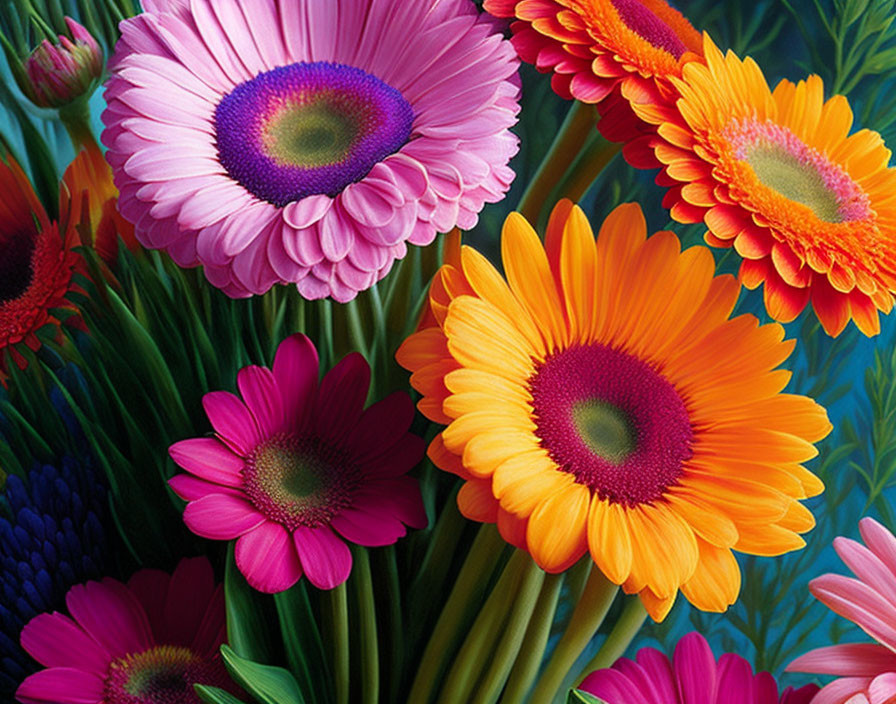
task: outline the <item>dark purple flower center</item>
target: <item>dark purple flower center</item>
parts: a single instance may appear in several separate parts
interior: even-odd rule
[[[576,346],[556,353],[539,366],[529,382],[538,438],[560,469],[574,475],[578,482],[591,488],[601,499],[631,507],[660,499],[667,488],[676,482],[682,471],[682,464],[691,457],[693,433],[685,404],[675,388],[649,365],[636,357],[603,345]]]
[[[9,233],[0,233],[0,304],[16,299],[23,294],[33,281],[33,256],[36,244],[35,233],[30,231],[17,230]]]
[[[328,62],[300,62],[262,73],[234,88],[217,106],[215,116],[216,141],[220,160],[230,176],[259,198],[280,207],[314,194],[336,195],[348,185],[363,179],[374,165],[403,146],[410,137],[414,115],[411,106],[398,91],[374,76],[354,67]]]
[[[245,481],[244,490],[255,506],[271,520],[279,523],[292,530],[300,526],[315,527],[325,524],[341,510],[351,504],[353,494],[360,478],[347,450],[317,437],[297,437],[285,434],[278,434],[259,445],[247,459],[243,471]]]
[[[204,684],[232,690],[232,685],[220,658],[209,659],[201,657],[186,647],[165,645],[153,647],[140,653],[130,654],[112,662],[107,675],[103,703],[108,704],[202,704],[193,687],[194,684]]]
[[[623,23],[631,30],[654,46],[671,54],[678,60],[688,49],[672,28],[671,28],[638,0],[611,0]]]

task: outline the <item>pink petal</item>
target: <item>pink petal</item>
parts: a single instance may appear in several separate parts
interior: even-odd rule
[[[274,375],[271,371],[265,368],[253,365],[240,370],[237,377],[238,386],[241,394],[246,404],[254,416],[262,437],[269,437],[284,430],[284,412],[283,405]]]
[[[180,561],[171,577],[164,609],[164,640],[160,638],[160,642],[187,646],[191,645],[199,628],[210,600],[215,591],[214,576],[210,562],[204,557],[185,558]]]
[[[302,334],[294,334],[281,342],[277,350],[273,366],[273,374],[280,392],[283,410],[286,421],[296,431],[302,428],[305,420],[312,412],[318,383],[319,361],[315,347],[308,337]]]
[[[646,698],[638,686],[631,681],[627,676],[615,669],[603,669],[593,672],[584,679],[579,688],[604,700],[609,704],[656,704]]]
[[[72,587],[66,595],[66,604],[73,618],[84,630],[91,637],[114,658],[144,650],[154,643],[147,617],[135,595],[120,582],[108,578],[100,582],[93,581]]]
[[[809,582],[810,591],[836,613],[851,620],[876,640],[892,649],[896,649],[896,608],[875,591],[860,581],[835,574],[826,574]]]
[[[896,673],[891,672],[879,676],[874,679],[868,688],[871,704],[894,704],[896,701]]]
[[[705,639],[699,633],[693,632],[681,638],[676,646],[673,659],[673,663],[682,700],[694,704],[714,704],[717,690],[716,665],[714,657]]]
[[[233,453],[221,442],[214,438],[192,438],[175,443],[169,449],[169,453],[172,458],[179,466],[197,476],[208,481],[226,486],[235,487],[241,486],[243,482],[241,471],[244,465],[243,459]]]
[[[883,672],[896,671],[896,655],[883,645],[870,644],[842,644],[815,649],[797,658],[788,665],[786,670],[792,672],[802,672],[843,676],[872,677]]]
[[[373,480],[358,489],[353,498],[353,505],[362,509],[367,506],[376,505],[412,528],[421,529],[426,527],[427,519],[422,500],[418,482],[416,478],[405,476],[386,479]]]
[[[865,517],[859,523],[860,533],[865,543],[895,576],[896,574],[896,537],[881,524],[871,517]]]
[[[94,639],[89,636],[68,616],[58,613],[42,613],[30,620],[23,628],[20,637],[21,645],[33,658],[46,667],[71,667],[105,676],[111,657]]]
[[[204,657],[211,657],[216,654],[220,645],[224,642],[226,634],[226,623],[223,585],[218,585],[213,593],[206,603],[203,617],[191,643],[190,648]]]
[[[671,662],[664,654],[654,648],[641,648],[636,655],[637,663],[645,674],[645,678],[652,683],[657,704],[677,704],[677,689]]]
[[[333,204],[333,198],[323,194],[309,196],[300,200],[290,203],[283,208],[283,219],[295,229],[300,230],[307,228],[321,219],[329,211]]]
[[[753,671],[749,663],[741,657],[727,652],[721,656],[718,663],[718,669],[717,690],[726,693],[726,704],[752,704],[763,701],[755,696]],[[777,704],[777,689],[775,685],[775,704]]]
[[[320,589],[331,589],[346,581],[351,571],[352,559],[348,546],[326,525],[315,529],[300,527],[293,532],[293,541],[303,569],[310,582]]]
[[[222,494],[209,494],[187,504],[183,516],[184,522],[191,531],[203,537],[214,540],[229,540],[240,536],[264,523],[267,519],[243,498]]]
[[[244,497],[243,492],[233,488],[225,487],[221,485],[211,483],[188,474],[178,474],[167,481],[172,490],[181,498],[188,501],[192,501],[203,497],[209,494],[224,494],[236,497]]]
[[[216,391],[205,394],[202,401],[205,410],[213,427],[220,437],[238,453],[243,456],[248,456],[263,439],[253,416],[239,398],[228,392]]]
[[[286,590],[298,581],[302,574],[302,570],[288,532],[282,525],[268,521],[260,525],[239,539],[236,544],[235,555],[237,566],[248,582],[253,588],[266,593],[276,593]]]
[[[886,564],[869,549],[857,542],[843,537],[836,537],[833,542],[834,548],[843,561],[859,579],[886,599],[896,607],[896,576],[889,569]]]
[[[358,545],[371,547],[389,545],[393,544],[407,533],[404,524],[394,516],[388,508],[368,503],[358,505],[344,510],[330,520],[330,526],[347,540]]]
[[[164,612],[171,575],[159,569],[142,569],[135,573],[127,582],[127,587],[136,597],[145,611],[157,642],[166,642],[164,636]]]
[[[864,695],[871,682],[871,678],[841,678],[825,686],[812,700],[812,704],[844,704],[848,701],[852,704],[856,704],[850,699],[853,695]],[[863,696],[861,696],[859,700],[869,701]]]
[[[370,381],[370,368],[363,356],[356,352],[346,356],[326,374],[321,383],[316,406],[315,428],[321,436],[337,439],[351,432],[360,418],[368,394]]]
[[[55,667],[40,671],[27,677],[16,691],[16,698],[23,704],[99,704],[103,701],[105,684],[104,677],[97,674],[67,667]]]

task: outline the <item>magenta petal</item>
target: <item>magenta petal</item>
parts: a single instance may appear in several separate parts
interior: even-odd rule
[[[866,643],[842,644],[815,649],[797,658],[788,665],[786,670],[790,672],[802,672],[843,676],[872,677],[883,672],[896,671],[896,654],[882,645]]]
[[[673,658],[673,664],[679,685],[679,689],[682,700],[694,704],[714,704],[717,688],[715,659],[707,642],[700,634],[693,632],[681,638],[676,646]]]
[[[239,497],[243,495],[242,492],[234,488],[225,487],[218,484],[214,484],[189,474],[178,474],[167,481],[172,490],[181,498],[185,500],[190,501],[198,499],[209,494],[224,494]]]
[[[321,436],[338,439],[345,435],[355,427],[361,415],[368,393],[370,381],[370,368],[363,356],[358,353],[351,353],[344,358],[327,373],[321,383],[316,410],[315,426],[317,431]]]
[[[302,334],[294,334],[281,342],[277,350],[273,366],[273,374],[280,392],[285,417],[295,430],[304,426],[304,419],[312,412],[318,382],[319,362],[315,347],[308,337]]]
[[[226,635],[226,628],[225,607],[223,585],[219,584],[205,604],[203,617],[190,645],[190,649],[204,657],[213,657],[217,652],[220,645],[224,642]]]
[[[16,691],[16,698],[23,704],[99,704],[103,701],[105,684],[103,675],[68,667],[55,667],[34,673],[26,678]]]
[[[107,578],[100,582],[93,581],[73,586],[66,595],[66,604],[74,620],[113,658],[148,649],[154,641],[146,614],[136,596],[117,580]]]
[[[242,476],[240,472],[244,465],[243,459],[233,453],[221,442],[214,438],[193,438],[175,443],[169,447],[169,454],[176,463],[184,469],[199,477],[218,484],[235,487],[242,485]]]
[[[397,391],[369,406],[362,414],[347,443],[354,451],[355,456],[360,460],[379,453],[383,448],[387,448],[396,443],[406,434],[413,420],[415,411],[413,402],[407,392]]]
[[[204,557],[185,558],[180,561],[171,577],[164,609],[164,638],[159,637],[159,642],[188,646],[192,644],[204,616],[205,610],[215,590],[214,574],[210,562]]]
[[[406,529],[403,523],[392,515],[388,509],[380,506],[368,504],[343,510],[340,514],[332,518],[330,522],[331,527],[347,540],[356,544],[369,547],[391,545],[406,534]]]
[[[265,368],[253,365],[240,370],[237,377],[239,390],[246,404],[254,416],[262,436],[268,437],[284,430],[284,412],[283,405],[274,375],[271,371]]]
[[[604,700],[609,704],[656,704],[646,699],[642,691],[622,673],[615,669],[603,669],[590,673],[578,688]]]
[[[171,575],[161,570],[148,568],[137,571],[127,582],[127,587],[136,597],[145,611],[157,642],[166,642],[162,626],[164,619],[164,611],[171,579]]]
[[[718,682],[717,687],[719,692],[725,692],[726,704],[755,704],[766,701],[755,696],[753,671],[749,663],[743,658],[734,654],[726,653],[719,658],[718,665]],[[777,687],[772,680],[775,691],[774,704],[777,704]]]
[[[348,546],[327,526],[316,528],[299,527],[294,531],[293,540],[303,569],[312,584],[321,589],[331,589],[346,581],[351,571],[352,559]]]
[[[249,455],[262,439],[257,425],[251,413],[239,398],[228,392],[217,391],[208,393],[202,398],[203,406],[214,429],[222,439],[244,457]]]
[[[677,687],[671,662],[664,654],[654,648],[642,648],[637,655],[637,662],[654,688],[657,704],[677,704]]]
[[[189,503],[184,510],[183,519],[188,528],[197,535],[214,540],[229,540],[240,536],[253,529],[266,521],[265,517],[260,513],[247,501],[239,497],[222,494],[210,494]]]
[[[412,477],[405,476],[396,478],[374,480],[357,490],[352,503],[358,507],[372,506],[376,505],[412,528],[419,529],[425,528],[427,524],[427,519],[420,492],[418,481]]]
[[[92,638],[69,617],[59,613],[44,613],[38,615],[29,621],[22,630],[20,637],[21,645],[33,658],[46,667],[71,667],[104,675],[111,659],[109,654]]]
[[[288,532],[282,525],[269,521],[262,524],[240,538],[236,543],[235,556],[238,568],[252,587],[264,593],[276,593],[286,590],[296,583],[303,573]]]

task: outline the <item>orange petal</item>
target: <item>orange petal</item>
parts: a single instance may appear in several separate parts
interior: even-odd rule
[[[590,489],[580,484],[572,483],[539,504],[530,517],[527,529],[527,544],[534,561],[546,571],[552,573],[562,572],[576,562],[587,551],[587,520],[590,501]]]
[[[632,562],[632,546],[624,509],[621,505],[602,500],[595,496],[591,502],[588,520],[588,544],[592,558],[607,578],[616,584],[621,584],[629,578]]]
[[[682,585],[682,592],[689,601],[700,610],[720,613],[724,611],[737,600],[741,584],[741,574],[736,560],[729,549],[714,546],[706,541],[698,539],[698,545],[700,557],[696,570],[690,579]]]
[[[469,519],[481,522],[492,523],[497,522],[498,503],[491,492],[491,483],[487,480],[480,480],[475,479],[465,482],[458,491],[457,502],[460,512]]]

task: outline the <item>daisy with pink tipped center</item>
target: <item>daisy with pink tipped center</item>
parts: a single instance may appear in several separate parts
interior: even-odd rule
[[[519,110],[516,54],[493,19],[479,13],[471,0],[227,0],[214,2],[144,0],[145,13],[123,21],[107,87],[104,140],[120,192],[120,211],[135,224],[137,237],[147,247],[166,250],[180,266],[202,265],[209,281],[235,298],[263,293],[277,283],[296,283],[302,296],[347,301],[382,278],[410,244],[428,245],[438,232],[473,227],[484,204],[502,199],[514,176],[507,164],[518,148],[518,139],[509,131]]]
[[[37,615],[21,632],[22,647],[46,668],[26,678],[15,694],[21,704],[201,704],[192,685],[202,684],[239,692],[227,674],[218,651],[226,636],[223,587],[215,584],[212,567],[205,557],[182,560],[171,575],[156,569],[142,569],[125,584],[110,578],[73,587],[65,597],[70,616],[56,612]]]
[[[423,458],[424,441],[408,431],[414,415],[413,403],[406,392],[396,392],[364,410],[370,381],[370,368],[360,353],[349,354],[318,382],[319,363],[315,348],[307,337],[297,333],[279,344],[272,370],[254,365],[241,369],[236,380],[243,399],[222,390],[205,394],[203,404],[216,436],[184,440],[171,446],[169,455],[190,474],[179,474],[168,482],[177,494],[188,501],[183,520],[194,533],[213,540],[236,540],[236,564],[253,588],[270,593],[284,591],[304,575],[318,588],[330,589],[346,581],[353,561],[346,541],[367,547],[394,544],[410,528],[423,528],[427,522],[417,481],[405,475]]]
[[[809,586],[811,593],[836,613],[852,621],[877,642],[833,645],[812,650],[790,663],[788,671],[838,675],[838,679],[825,686],[812,704],[893,704],[896,700],[896,537],[882,525],[870,517],[859,522],[860,533],[865,545],[843,537],[834,538],[834,547],[838,555],[853,572],[858,579],[836,574],[826,574],[811,581]]]

